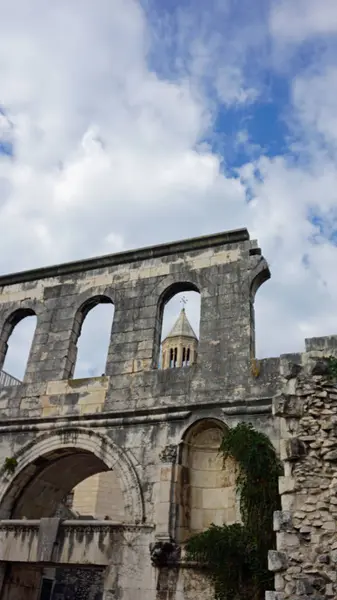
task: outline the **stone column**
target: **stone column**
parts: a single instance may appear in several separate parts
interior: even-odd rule
[[[155,534],[157,539],[164,540],[171,540],[175,533],[174,528],[175,504],[174,500],[175,496],[175,463],[177,455],[177,447],[174,445],[168,445],[161,451],[160,458],[162,465],[160,471],[159,494],[159,498],[156,507],[155,519],[156,529]]]
[[[180,341],[177,345],[177,362],[176,366],[178,367],[182,367],[183,349],[182,343]]]

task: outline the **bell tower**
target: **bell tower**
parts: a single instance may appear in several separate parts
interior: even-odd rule
[[[195,363],[197,358],[198,340],[196,335],[186,315],[185,308],[183,307],[177,320],[170,332],[162,342],[162,359],[161,363],[163,369],[175,368],[189,366]]]

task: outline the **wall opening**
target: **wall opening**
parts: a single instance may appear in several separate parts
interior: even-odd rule
[[[96,296],[84,304],[78,312],[76,317],[72,336],[70,352],[69,353],[68,376],[76,378],[97,377],[102,376],[105,372],[111,336],[111,332],[114,314],[114,306],[110,298],[103,296]]]
[[[273,303],[268,302],[269,291],[269,286],[263,286],[264,283],[269,280],[270,275],[269,271],[264,269],[256,275],[251,284],[250,293],[250,356],[252,360],[258,356],[269,356],[273,354],[268,348],[268,340],[270,339],[274,341],[273,336],[264,336],[260,338],[260,335],[256,336],[256,331],[261,332],[264,330],[264,325],[266,321],[266,316],[270,311],[270,307]],[[255,300],[257,292],[259,292],[257,305],[255,305]],[[273,320],[271,314],[269,320]]]
[[[3,329],[1,337],[1,351],[0,363],[2,366],[1,370],[3,371],[1,378],[4,385],[15,385],[24,379],[37,323],[37,317],[32,309],[19,309],[12,314],[6,322]]]
[[[124,501],[117,475],[114,471],[109,471],[96,474],[84,480],[75,487],[72,493],[72,499],[70,508],[78,515],[91,517],[101,520],[107,519],[117,522],[121,522],[125,519]]]
[[[237,470],[235,462],[229,458],[225,461],[219,449],[226,427],[221,421],[209,419],[196,422],[186,433],[181,447],[179,488],[178,493],[179,502],[178,511],[178,527],[177,536],[180,541],[185,541],[189,536],[206,529],[213,523],[218,525],[235,523],[240,519],[240,515],[235,485]]]
[[[156,329],[156,339],[155,348],[156,366],[160,368],[167,368],[186,367],[197,362],[197,351],[200,326],[201,296],[199,291],[194,284],[186,283],[180,283],[172,286],[167,290],[162,297],[158,310],[158,315]],[[195,335],[195,338],[189,337],[190,333],[183,327],[179,327],[178,319],[181,317],[181,311],[184,311],[187,321]],[[188,335],[179,335],[171,337],[169,343],[163,343],[170,335],[176,324],[179,330],[174,332]]]
[[[71,448],[66,448],[55,451],[38,458],[28,467],[31,472],[35,470],[34,476],[24,488],[13,504],[11,518],[39,519],[43,517],[53,517],[62,506],[71,510],[69,496],[79,483],[98,473],[108,472],[108,468],[103,461],[87,450],[75,450]],[[113,502],[111,496],[109,502]]]
[[[49,450],[42,453],[34,452],[36,445],[30,449],[31,459],[24,462],[24,467],[20,469],[2,498],[0,514],[0,518],[23,519],[39,519],[57,516],[64,520],[82,520],[88,518],[111,520],[118,523],[133,521],[132,509],[126,487],[124,465],[117,465],[114,450],[105,445],[97,447],[97,453],[85,448],[86,444],[93,445],[93,437],[88,435],[88,440],[81,440],[82,432],[67,432],[51,440],[47,436],[41,442],[44,451],[49,446]],[[86,600],[103,595],[103,581],[104,573],[100,567],[88,565],[89,570],[80,565],[50,565],[46,567],[32,563],[21,563],[11,562],[7,567],[3,593],[5,597],[21,600],[33,600],[45,598],[52,600],[58,599],[61,592],[68,598],[75,597],[75,591]],[[101,484],[101,496],[105,498],[105,506],[92,514],[85,514],[78,512],[71,505],[71,497],[75,498],[80,482],[86,482],[86,492],[101,501],[94,478],[96,475],[106,477]],[[42,579],[49,579],[49,584],[45,583]],[[42,588],[45,594],[41,598]]]

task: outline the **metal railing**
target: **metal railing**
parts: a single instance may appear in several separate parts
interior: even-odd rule
[[[0,371],[0,387],[14,386],[18,386],[23,382],[9,374],[4,371]]]

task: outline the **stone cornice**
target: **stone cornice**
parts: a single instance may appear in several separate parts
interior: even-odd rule
[[[154,525],[150,524],[126,523],[117,522],[106,520],[94,520],[82,519],[78,519],[61,521],[60,526],[61,528],[81,530],[85,528],[93,531],[97,531],[113,529],[116,529],[124,531],[151,531],[154,529]],[[40,519],[7,519],[5,520],[0,520],[0,531],[34,530],[38,530],[40,526]]]
[[[190,415],[190,411],[182,410],[183,411],[169,413],[165,412],[152,415],[149,413],[145,415],[133,415],[129,417],[119,417],[110,412],[106,412],[97,414],[74,415],[49,417],[17,418],[2,420],[2,424],[0,428],[0,433],[12,431],[40,431],[44,429],[50,429],[50,427],[61,428],[72,427],[77,426],[94,428],[109,427],[138,424],[149,424],[168,421],[185,419]]]
[[[20,417],[8,418],[3,418],[1,422],[0,433],[6,433],[12,431],[40,431],[51,427],[60,428],[70,426],[92,427],[97,428],[103,427],[130,426],[137,424],[151,424],[161,422],[187,419],[191,414],[201,410],[208,410],[221,409],[224,415],[257,414],[271,414],[272,406],[272,397],[253,398],[231,402],[208,402],[189,404],[182,406],[152,408],[117,412],[113,411],[91,414],[24,418]]]
[[[122,264],[154,259],[174,254],[187,253],[194,251],[243,242],[249,241],[250,237],[246,228],[240,229],[173,242],[108,255],[51,266],[4,275],[0,277],[0,287],[6,285],[63,276],[92,270],[105,268]]]

